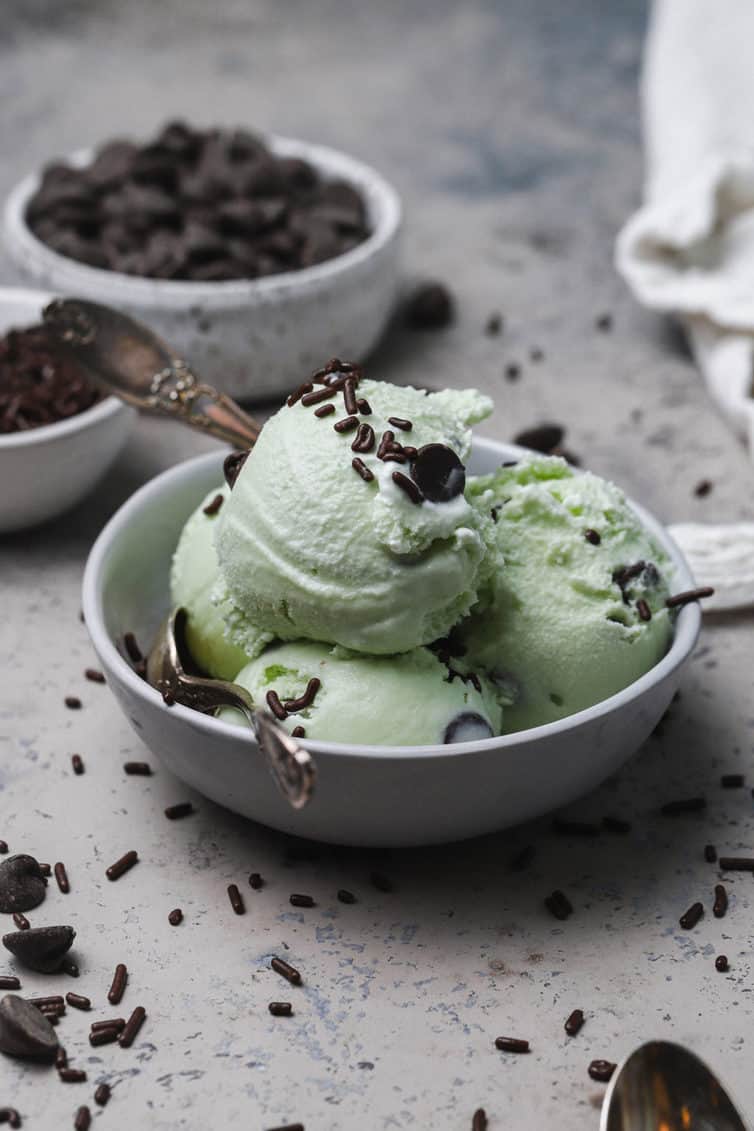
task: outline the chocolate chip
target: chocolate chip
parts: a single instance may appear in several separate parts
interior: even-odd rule
[[[462,494],[465,487],[465,468],[457,454],[449,447],[443,444],[435,443],[422,446],[411,465],[412,476],[426,498],[432,502],[446,502]]]
[[[446,286],[439,282],[428,282],[417,287],[406,302],[405,317],[407,324],[414,329],[437,329],[446,327],[453,321],[454,307],[452,295]]]
[[[20,854],[9,857],[0,864],[0,912],[7,913],[28,911],[38,906],[44,900],[46,892],[46,882],[38,861],[29,855]]]
[[[472,741],[493,736],[493,731],[486,719],[478,713],[472,712],[462,712],[453,718],[446,728],[443,739],[443,744],[450,744],[459,742]]]
[[[224,475],[229,488],[232,490],[247,458],[250,453],[247,451],[233,452],[225,458],[223,466]]]
[[[51,926],[13,932],[2,936],[3,945],[24,965],[31,969],[45,973],[51,973],[60,969],[66,954],[70,948],[75,937],[75,930],[69,926]]]
[[[547,423],[519,432],[514,438],[515,443],[543,454],[550,454],[561,444],[565,434],[564,428],[556,424]]]
[[[58,1040],[53,1027],[40,1009],[24,999],[14,994],[8,994],[0,1002],[0,1051],[15,1057],[50,1061],[54,1061],[58,1046]]]

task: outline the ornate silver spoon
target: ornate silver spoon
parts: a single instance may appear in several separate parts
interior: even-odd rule
[[[235,683],[191,675],[186,672],[187,654],[184,638],[186,611],[180,608],[171,613],[161,625],[147,659],[147,679],[166,699],[205,712],[211,712],[222,706],[237,708],[246,717],[267,760],[269,768],[278,787],[294,809],[302,809],[312,797],[316,774],[316,769],[311,755],[298,744],[266,709],[256,709],[248,691]]]

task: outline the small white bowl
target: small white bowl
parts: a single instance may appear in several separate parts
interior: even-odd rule
[[[267,137],[268,145],[278,154],[303,158],[316,167],[326,179],[345,179],[362,193],[373,234],[345,254],[311,267],[255,279],[206,283],[151,279],[90,267],[53,251],[33,234],[25,219],[28,203],[40,183],[37,173],[26,177],[10,192],[4,211],[4,238],[9,253],[21,270],[61,294],[91,299],[122,309],[143,320],[194,365],[198,374],[238,399],[258,399],[284,392],[334,355],[362,362],[379,339],[395,304],[399,282],[400,199],[394,189],[371,167],[333,149],[280,137]],[[79,167],[91,161],[93,151],[79,151],[65,160]]]
[[[0,532],[17,531],[40,523],[66,510],[86,495],[101,478],[120,452],[135,422],[136,412],[115,397],[107,397],[88,409],[62,421],[0,436]],[[0,292],[0,336],[12,328],[20,328],[41,322],[42,309],[54,296],[38,291],[2,288]]]
[[[670,651],[652,670],[611,698],[558,722],[505,736],[445,746],[385,747],[305,741],[317,761],[318,781],[314,798],[304,810],[293,812],[279,794],[249,731],[180,706],[166,707],[160,695],[136,675],[117,650],[116,641],[131,630],[146,648],[169,606],[169,565],[181,528],[201,498],[222,480],[222,454],[212,453],[178,465],[145,485],[110,520],[92,549],[85,572],[82,598],[85,620],[109,684],[137,734],[174,774],[218,803],[275,829],[321,841],[365,845],[414,845],[462,839],[515,824],[576,799],[616,770],[646,739],[669,704],[698,635],[702,613],[695,603],[680,610]],[[476,439],[468,469],[476,475],[491,472],[505,460],[521,456],[521,448]],[[635,507],[643,522],[673,560],[679,589],[694,585],[685,560],[662,526],[642,508]]]

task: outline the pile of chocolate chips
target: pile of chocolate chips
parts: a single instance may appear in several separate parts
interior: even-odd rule
[[[145,146],[118,139],[101,146],[88,166],[76,169],[60,162],[48,166],[27,209],[27,222],[39,239],[60,254],[95,267],[151,278],[214,281],[258,277],[308,267],[339,255],[365,240],[370,233],[364,201],[358,191],[344,180],[323,180],[317,170],[303,159],[275,155],[260,138],[244,130],[213,129],[199,132],[180,122],[172,122]]]
[[[56,355],[49,341],[46,328],[41,324],[22,329],[13,329],[0,339],[0,434],[21,431],[60,421],[86,410],[99,399],[99,394],[75,364]]]

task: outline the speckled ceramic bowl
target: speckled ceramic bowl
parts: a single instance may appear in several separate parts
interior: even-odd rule
[[[93,489],[120,452],[135,422],[136,412],[115,397],[107,397],[83,412],[61,421],[25,431],[0,435],[0,532],[11,532],[27,528],[49,519],[71,507]],[[0,334],[40,322],[42,309],[54,296],[38,291],[0,288]]]
[[[557,722],[506,736],[445,746],[375,747],[306,741],[319,767],[315,797],[305,809],[294,813],[277,792],[250,731],[178,706],[167,708],[160,695],[134,674],[115,644],[129,630],[144,644],[150,641],[169,606],[169,566],[182,526],[201,498],[222,480],[222,454],[213,453],[180,464],[144,486],[112,518],[93,547],[84,576],[83,603],[86,622],[110,686],[127,717],[146,745],[179,777],[220,804],[277,829],[322,841],[368,845],[407,845],[444,842],[485,833],[523,821],[575,799],[615,771],[647,738],[672,698],[699,632],[701,615],[698,604],[680,610],[670,651],[652,670],[610,699]],[[484,474],[522,453],[520,448],[476,439],[469,464],[471,473]],[[675,564],[679,589],[694,585],[686,563],[661,525],[641,508],[635,507],[642,520]]]
[[[379,339],[395,303],[399,281],[400,200],[394,189],[372,168],[338,151],[296,140],[274,137],[265,139],[276,153],[307,159],[328,179],[343,178],[355,186],[365,199],[372,232],[367,240],[340,256],[308,268],[255,279],[207,283],[148,279],[87,266],[51,250],[32,233],[25,219],[28,202],[39,185],[39,176],[30,175],[17,185],[6,201],[4,217],[4,237],[9,253],[24,272],[60,294],[91,299],[131,312],[158,332],[190,361],[198,374],[238,399],[260,399],[287,390],[334,355],[362,362]],[[83,150],[68,157],[69,164],[82,165],[91,160],[92,152]]]

